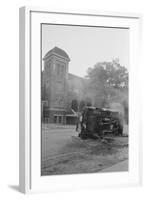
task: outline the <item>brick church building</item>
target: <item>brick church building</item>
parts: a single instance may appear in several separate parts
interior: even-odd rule
[[[84,97],[85,92],[84,91],[86,83],[85,79],[69,73],[69,65],[70,59],[67,53],[63,50],[57,47],[54,47],[54,48],[47,52],[44,57],[43,59],[44,63],[44,68],[42,72],[42,86],[41,90],[42,96],[42,117],[48,119],[50,123],[71,124],[75,123],[77,115],[77,113],[72,109],[71,105],[74,100],[81,101]]]

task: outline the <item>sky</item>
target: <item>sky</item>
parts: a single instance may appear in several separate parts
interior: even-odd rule
[[[118,58],[121,65],[129,69],[129,30],[127,29],[110,28],[92,27],[74,26],[56,25],[42,24],[42,58],[50,50],[56,46],[62,49],[67,53],[71,60],[69,64],[69,73],[71,73],[83,77],[87,74],[87,69],[94,66],[98,62],[112,61],[114,59]]]

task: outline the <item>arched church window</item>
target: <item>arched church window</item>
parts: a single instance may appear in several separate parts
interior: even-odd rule
[[[65,74],[64,73],[64,65],[61,65],[61,75]]]
[[[55,66],[57,66],[57,77],[58,75],[61,79],[64,75],[64,65],[62,65],[59,63]]]
[[[57,76],[60,76],[60,64],[59,63],[55,66],[57,66]]]

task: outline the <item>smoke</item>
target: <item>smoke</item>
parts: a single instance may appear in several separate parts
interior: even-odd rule
[[[114,110],[119,112],[122,117],[123,122],[121,123],[126,124],[128,124],[128,112],[129,108],[128,110],[129,105],[127,104],[129,104],[128,99],[128,91],[127,89],[122,91],[118,90],[115,91],[116,95],[110,103],[109,107]]]

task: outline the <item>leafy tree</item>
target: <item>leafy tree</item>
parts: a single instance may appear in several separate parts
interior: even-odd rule
[[[111,62],[101,62],[96,64],[93,68],[89,68],[87,72],[87,77],[89,80],[89,88],[87,89],[91,90],[94,95],[95,100],[96,99],[95,104],[99,104],[95,106],[99,106],[101,107],[105,106],[108,106],[110,102],[121,98],[121,94],[129,92],[128,91],[128,71],[125,67],[120,65],[118,60],[116,59]]]

